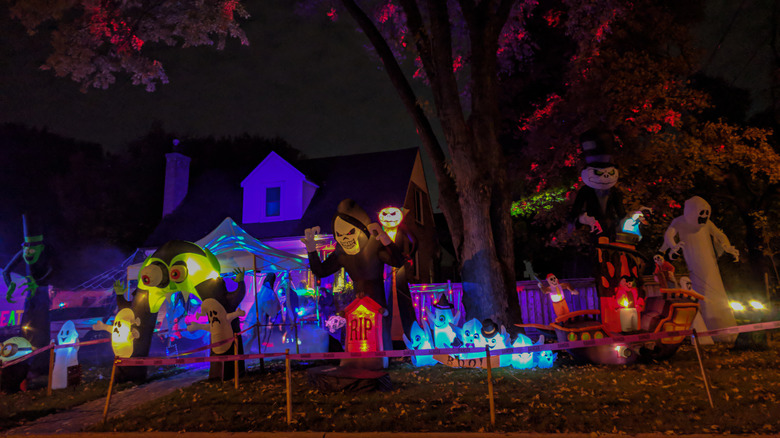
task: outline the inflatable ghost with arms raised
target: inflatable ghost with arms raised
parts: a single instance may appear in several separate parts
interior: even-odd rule
[[[729,304],[717,263],[717,257],[724,251],[734,256],[735,261],[739,261],[739,252],[730,243],[726,235],[711,222],[711,208],[708,202],[697,195],[685,201],[683,215],[674,219],[664,234],[664,244],[661,251],[669,249],[672,254],[682,251],[689,270],[694,289],[706,297],[701,304],[701,314],[708,330],[733,326],[736,322]],[[731,337],[726,336],[715,340],[730,341]]]

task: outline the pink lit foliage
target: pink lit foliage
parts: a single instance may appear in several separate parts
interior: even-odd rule
[[[213,44],[222,49],[227,37],[238,38],[244,45],[249,42],[235,19],[249,17],[239,0],[201,0],[197,1],[141,0],[10,0],[11,15],[20,20],[30,33],[50,31],[53,50],[41,69],[53,69],[57,76],[70,77],[81,84],[84,91],[89,88],[107,88],[115,82],[118,74],[128,73],[133,84],[142,85],[149,91],[153,91],[158,83],[169,82],[161,62],[149,56],[147,48],[156,44],[187,47]]]

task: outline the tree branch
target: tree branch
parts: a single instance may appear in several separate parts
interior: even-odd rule
[[[456,251],[462,244],[463,236],[463,222],[461,210],[458,201],[455,182],[446,169],[446,157],[429,121],[418,101],[413,90],[386,41],[369,17],[365,13],[353,0],[341,0],[345,7],[369,39],[383,63],[386,71],[399,96],[413,119],[418,134],[429,157],[432,161],[436,178],[439,186],[440,198],[440,206],[449,226]],[[418,24],[422,26],[422,20],[417,10]]]

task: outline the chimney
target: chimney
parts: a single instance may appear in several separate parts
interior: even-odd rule
[[[173,152],[166,154],[166,165],[163,209],[163,217],[167,216],[177,208],[185,197],[188,190],[189,166],[191,158],[177,152]]]

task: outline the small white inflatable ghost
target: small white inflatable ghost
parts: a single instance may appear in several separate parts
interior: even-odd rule
[[[524,352],[526,353],[514,354],[511,357],[511,366],[516,369],[529,369],[536,366],[534,354],[533,352]],[[514,347],[524,347],[534,345],[530,338],[523,334],[519,334],[512,345]],[[541,338],[543,343],[543,335]]]
[[[52,377],[52,389],[62,389],[67,387],[67,371],[69,367],[78,365],[78,352],[79,346],[74,347],[58,348],[55,349],[55,359]],[[75,328],[75,324],[68,319],[63,325],[56,337],[56,344],[60,346],[74,344],[78,342],[78,333]]]
[[[405,333],[403,337],[404,342],[408,350],[424,350],[434,348],[431,344],[431,334],[430,330],[425,323],[422,324],[426,326],[426,329],[421,328],[416,321],[414,321],[411,328],[411,339],[407,338]],[[429,355],[424,356],[412,356],[412,363],[416,366],[425,366],[434,365],[438,362]]]
[[[460,317],[460,311],[454,312],[454,306],[448,300],[445,292],[440,299],[433,304],[434,312],[427,311],[428,320],[433,332],[433,343],[436,348],[450,348],[454,346],[453,341],[458,338],[451,325],[458,322]]]

